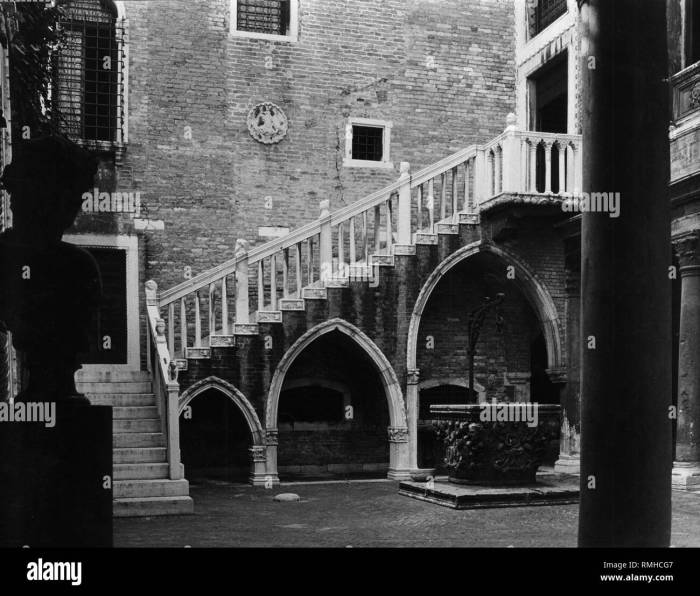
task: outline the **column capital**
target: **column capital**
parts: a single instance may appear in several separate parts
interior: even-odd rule
[[[265,432],[265,442],[267,446],[274,445],[278,445],[278,428],[268,429]]]
[[[412,385],[418,385],[420,377],[420,373],[419,369],[407,369],[407,384]]]
[[[408,429],[405,427],[393,427],[389,426],[388,429],[388,434],[389,442],[394,443],[408,443]]]
[[[249,448],[253,463],[254,462],[266,462],[267,458],[266,453],[266,447],[261,445],[255,445]]]
[[[695,231],[685,233],[672,239],[672,243],[676,254],[679,260],[681,274],[683,275],[685,269],[689,273],[694,269],[696,275],[700,273],[700,240],[700,231]]]

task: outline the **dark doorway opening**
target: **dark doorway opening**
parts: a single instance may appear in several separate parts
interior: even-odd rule
[[[568,53],[564,51],[531,76],[529,82],[530,104],[530,128],[535,131],[566,134],[568,130]],[[543,192],[545,188],[546,165],[545,158],[545,149],[541,144],[537,149],[536,187],[539,192]],[[558,168],[552,166],[552,175],[551,186],[552,192],[557,193],[560,185]],[[551,159],[553,165],[557,163],[559,150],[556,145],[552,151]]]
[[[103,291],[101,306],[93,315],[89,335],[89,348],[82,361],[85,364],[127,364],[127,308],[126,285],[126,250],[100,247],[85,247],[95,259],[99,267],[102,281]]]
[[[210,480],[217,480],[231,482],[247,482],[250,474],[250,456],[251,436],[249,427],[240,409],[223,393],[215,389],[209,389],[196,397],[188,403],[190,410],[186,409],[180,416],[180,429],[181,457],[188,480],[195,483]]]

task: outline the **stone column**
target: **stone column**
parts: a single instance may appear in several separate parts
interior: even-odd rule
[[[580,376],[581,339],[580,326],[581,292],[580,283],[580,236],[577,235],[565,241],[565,256],[566,278],[565,276],[567,362],[566,371],[567,383],[561,394],[560,454],[555,466],[555,472],[576,474],[580,473]]]
[[[667,57],[665,4],[664,0],[579,0],[581,11],[581,43],[583,162],[583,192],[620,193],[621,210],[617,218],[606,212],[584,212],[582,217],[581,406],[581,493],[579,523],[579,547],[668,547],[671,527],[671,426],[668,414],[671,398],[671,289],[668,277],[670,261],[670,206],[668,196],[669,167]]]
[[[266,456],[265,460],[266,472],[266,476],[265,481],[267,486],[271,485],[274,486],[279,485],[278,466],[277,461],[278,439],[278,428],[268,429],[265,432]]]
[[[407,371],[407,389],[406,393],[407,407],[408,440],[409,458],[409,466],[412,471],[418,468],[418,428],[419,406],[419,391],[418,387],[419,381],[419,369],[412,369]]]
[[[681,283],[681,296],[678,369],[677,433],[672,481],[674,488],[691,489],[700,489],[700,249],[699,243],[700,231],[695,231],[674,239],[673,243],[679,259]]]
[[[249,450],[251,461],[251,471],[249,481],[254,486],[271,486],[271,477],[268,477],[266,468],[267,462],[267,457],[266,453],[267,449],[265,445],[253,445]]]

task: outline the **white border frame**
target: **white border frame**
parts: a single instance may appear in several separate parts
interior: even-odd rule
[[[69,234],[63,236],[64,241],[83,247],[105,247],[126,250],[126,289],[127,311],[127,364],[84,364],[77,374],[78,378],[94,376],[95,373],[131,371],[140,370],[139,312],[138,281],[139,276],[138,257],[138,236],[132,235]]]
[[[289,35],[280,35],[243,31],[237,29],[237,10],[238,0],[229,0],[229,35],[237,37],[294,43],[298,42],[299,20],[299,0],[290,0],[290,10]]]
[[[345,143],[345,150],[343,164],[344,167],[357,167],[370,168],[393,169],[394,165],[391,159],[391,130],[393,126],[392,121],[386,120],[353,117],[349,117],[346,124]],[[353,128],[354,125],[381,128],[383,131],[383,152],[381,161],[365,160],[352,159],[352,150]]]

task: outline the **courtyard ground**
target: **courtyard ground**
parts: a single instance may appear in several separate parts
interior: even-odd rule
[[[286,484],[271,490],[240,484],[213,482],[191,485],[191,495],[195,502],[195,515],[142,518],[119,518],[114,520],[114,546],[122,547],[408,547],[575,547],[577,538],[578,505],[562,505],[465,510],[455,510],[398,495],[397,483],[390,481],[351,481],[353,482]],[[700,547],[700,493],[684,493],[673,491],[672,545],[679,547]],[[275,502],[272,497],[283,492],[294,492],[302,498],[297,502]]]

